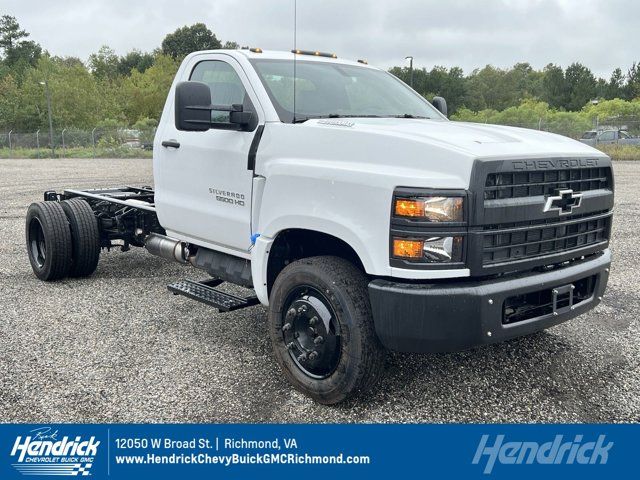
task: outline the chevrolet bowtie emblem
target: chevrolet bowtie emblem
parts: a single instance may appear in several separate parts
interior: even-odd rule
[[[574,193],[572,189],[564,189],[558,191],[556,195],[551,195],[547,197],[543,212],[558,211],[558,215],[567,215],[572,213],[573,209],[581,206],[582,193]]]

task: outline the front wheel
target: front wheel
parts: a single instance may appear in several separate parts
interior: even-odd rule
[[[289,381],[301,392],[322,404],[335,404],[370,388],[380,376],[383,367],[384,350],[375,333],[368,294],[366,276],[350,263],[338,257],[324,256],[303,259],[291,263],[278,275],[271,291],[269,311],[269,329],[275,356]]]

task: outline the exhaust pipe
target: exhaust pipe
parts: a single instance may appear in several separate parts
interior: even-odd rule
[[[190,256],[186,243],[163,235],[152,233],[145,239],[145,247],[149,253],[162,258],[184,264],[190,263]]]

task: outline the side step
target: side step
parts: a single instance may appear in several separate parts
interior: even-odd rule
[[[248,307],[258,304],[259,302],[256,296],[241,297],[220,291],[214,288],[222,283],[223,280],[213,278],[213,279],[198,282],[190,280],[184,280],[168,285],[167,288],[175,295],[181,295],[217,308],[221,312],[226,312]]]

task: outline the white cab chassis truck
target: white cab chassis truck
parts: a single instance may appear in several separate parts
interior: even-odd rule
[[[44,201],[30,205],[26,223],[27,251],[36,277],[48,281],[93,274],[102,247],[145,247],[150,253],[200,269],[208,278],[200,281],[182,280],[167,289],[227,312],[261,303],[268,308],[268,327],[275,357],[291,384],[320,403],[335,404],[370,387],[382,371],[385,349],[408,352],[454,351],[498,342],[551,327],[593,309],[602,299],[609,273],[614,181],[610,159],[598,150],[565,137],[533,130],[447,121],[445,100],[437,97],[432,104],[391,75],[362,61],[350,62],[317,52],[268,52],[252,49],[194,52],[185,58],[170,89],[154,142],[154,187],[124,187],[94,190],[46,191]],[[225,281],[253,290],[245,296],[232,295],[216,288]]]

